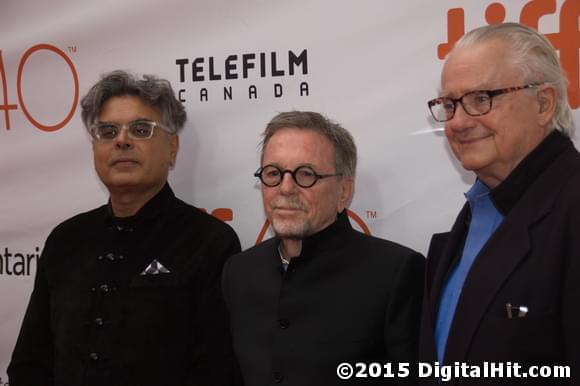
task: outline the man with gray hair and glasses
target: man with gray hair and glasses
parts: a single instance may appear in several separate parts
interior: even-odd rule
[[[246,386],[261,386],[279,383],[292,386],[353,385],[372,383],[385,384],[397,379],[397,384],[413,384],[412,375],[415,368],[423,276],[424,258],[419,254],[403,246],[358,232],[351,227],[346,210],[353,196],[357,158],[355,145],[351,135],[339,125],[314,112],[293,111],[278,114],[267,125],[262,142],[261,166],[254,175],[260,180],[265,214],[275,233],[275,237],[229,259],[223,271],[223,292],[230,314],[234,348]],[[369,377],[367,368],[359,368],[373,361],[390,366],[390,377]]]
[[[574,125],[567,99],[567,82],[554,49],[546,38],[531,28],[515,23],[479,27],[465,35],[455,46],[447,58],[442,71],[440,96],[428,102],[433,118],[444,123],[446,136],[451,149],[463,168],[475,173],[475,182],[465,195],[467,200],[449,233],[433,235],[427,258],[426,290],[421,330],[420,356],[423,361],[479,366],[480,374],[467,372],[454,379],[456,385],[473,384],[513,385],[517,384],[580,385],[580,156],[571,140],[574,133]],[[482,366],[493,362],[504,369],[485,374]],[[538,378],[537,366],[546,366],[543,376]],[[438,379],[431,377],[424,384],[438,383]]]
[[[38,267],[34,287],[8,371],[11,386],[208,386],[229,386],[232,381],[233,357],[225,307],[220,292],[220,276],[225,258],[240,251],[239,240],[231,227],[176,198],[167,182],[168,172],[175,164],[179,143],[178,133],[186,122],[186,110],[176,98],[169,82],[154,76],[138,77],[123,71],[115,71],[102,76],[81,101],[83,122],[91,134],[95,170],[111,196],[107,204],[67,220],[55,228],[47,239]]]

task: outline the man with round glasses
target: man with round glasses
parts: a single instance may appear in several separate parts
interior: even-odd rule
[[[445,133],[451,149],[463,168],[475,173],[476,181],[465,195],[467,200],[450,232],[434,235],[428,252],[425,299],[421,329],[420,356],[423,361],[451,364],[516,363],[523,368],[524,377],[508,376],[508,369],[493,378],[457,378],[455,384],[505,384],[580,385],[580,314],[578,306],[580,290],[580,156],[570,139],[574,133],[574,125],[567,99],[567,82],[560,66],[557,54],[547,39],[531,28],[515,23],[479,27],[465,35],[455,46],[447,58],[442,71],[440,96],[427,103],[433,118],[445,124]],[[527,378],[528,366],[571,365],[572,378]],[[425,384],[437,384],[438,379],[424,379]]]
[[[343,362],[375,361],[392,363],[393,376],[399,376],[398,382],[413,384],[410,376],[414,369],[408,365],[397,368],[398,362],[415,366],[423,275],[424,258],[416,252],[395,243],[366,235],[352,229],[346,211],[354,192],[356,161],[356,147],[350,134],[339,125],[314,112],[291,111],[278,114],[267,125],[262,143],[261,166],[254,175],[261,180],[263,204],[266,216],[274,231],[275,237],[229,259],[223,271],[223,291],[230,314],[234,348],[246,386],[259,386],[277,383],[300,386],[361,385],[360,377],[342,381],[337,374],[337,366]],[[371,381],[386,384],[394,380],[382,378]]]
[[[74,217],[57,226],[47,239],[38,267],[34,288],[8,371],[11,385],[106,386],[159,386],[230,385],[233,380],[233,357],[225,307],[220,290],[220,276],[225,258],[240,251],[239,239],[229,226],[176,198],[167,182],[169,170],[175,165],[179,144],[178,132],[183,128],[187,117],[184,107],[176,98],[169,82],[154,76],[139,77],[123,71],[115,71],[102,76],[81,101],[83,122],[91,134],[95,169],[111,197],[106,205]]]

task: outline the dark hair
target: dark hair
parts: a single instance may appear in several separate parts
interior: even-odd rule
[[[105,102],[112,97],[119,96],[134,96],[139,97],[142,101],[155,108],[159,109],[163,122],[160,122],[175,133],[182,129],[186,120],[186,112],[184,107],[180,101],[176,99],[175,94],[169,81],[152,75],[143,75],[142,79],[131,73],[121,70],[117,70],[102,75],[100,80],[96,83],[82,99],[80,104],[82,110],[81,114],[83,122],[86,128],[90,129],[91,125],[96,121]]]

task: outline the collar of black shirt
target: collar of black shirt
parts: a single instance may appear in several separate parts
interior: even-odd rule
[[[106,206],[105,215],[105,219],[108,226],[113,226],[123,228],[133,228],[146,221],[157,218],[164,210],[168,202],[174,198],[174,193],[167,182],[166,182],[163,188],[137,212],[135,215],[121,218],[114,216],[110,203],[110,199]]]
[[[320,252],[339,247],[345,239],[345,234],[353,229],[348,218],[347,211],[346,209],[339,213],[335,222],[322,230],[312,235],[305,237],[302,241],[302,247],[300,255],[292,259],[292,263],[293,265],[301,263],[316,257]]]
[[[531,153],[522,160],[504,181],[490,192],[493,203],[503,216],[506,216],[528,189],[544,170],[548,168],[558,157],[568,149],[574,146],[571,140],[566,136],[557,130],[553,130]]]

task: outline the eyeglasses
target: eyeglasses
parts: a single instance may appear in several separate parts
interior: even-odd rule
[[[285,174],[290,172],[290,174],[297,185],[303,188],[311,188],[319,179],[336,176],[342,176],[342,173],[330,174],[326,174],[322,175],[317,173],[309,166],[300,166],[292,171],[288,169],[282,169],[273,165],[267,165],[260,168],[254,173],[254,177],[258,177],[265,186],[272,187],[278,186],[282,181]]]
[[[171,135],[172,131],[168,128],[156,122],[147,120],[135,120],[123,125],[111,122],[100,122],[96,123],[92,126],[90,131],[92,136],[97,140],[102,141],[110,141],[115,139],[120,133],[123,128],[127,130],[128,137],[134,140],[140,140],[149,139],[153,136],[155,127],[159,127]]]
[[[492,108],[492,99],[496,96],[525,89],[532,88],[542,85],[542,83],[534,83],[521,86],[491,90],[478,90],[469,92],[457,99],[446,97],[440,97],[428,101],[428,106],[434,119],[439,122],[443,122],[451,120],[454,116],[456,109],[457,103],[460,102],[465,112],[471,116],[479,116],[484,115],[490,112]]]

